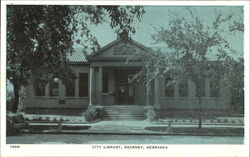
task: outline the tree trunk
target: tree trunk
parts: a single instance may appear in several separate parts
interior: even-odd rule
[[[201,98],[199,95],[198,100],[199,98],[198,103],[199,106],[198,111],[199,116],[198,119],[198,127],[201,128],[202,128],[202,119],[201,106]]]
[[[19,83],[18,83],[14,81],[13,80],[14,94],[14,100],[13,104],[12,109],[11,111],[15,113],[17,113],[18,106],[19,102],[19,97],[20,97],[19,93],[20,87]]]
[[[19,92],[19,104],[18,105],[17,112],[24,112],[26,101],[26,87],[25,86],[21,86]]]

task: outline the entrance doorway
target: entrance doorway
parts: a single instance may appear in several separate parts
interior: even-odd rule
[[[127,70],[117,70],[115,74],[115,80],[116,96],[116,104],[119,105],[131,105],[135,104],[135,87],[133,83],[129,81],[129,78],[131,78],[134,72],[135,71]]]

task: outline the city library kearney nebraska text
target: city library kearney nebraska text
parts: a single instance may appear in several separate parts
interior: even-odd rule
[[[167,146],[155,145],[147,145],[149,146],[145,145],[147,146],[139,145],[122,145],[124,146],[116,145],[93,145],[92,148],[95,149],[165,149],[169,148]]]

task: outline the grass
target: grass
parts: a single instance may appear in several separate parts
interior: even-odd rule
[[[189,127],[181,127],[177,128],[179,127],[175,128],[172,128],[173,132],[173,133],[182,134],[193,134],[210,135],[208,134],[217,135],[236,135],[243,136],[244,134],[244,129],[242,128],[227,128],[223,127],[213,128],[207,128]],[[152,131],[163,132],[167,132],[167,127],[148,127],[144,129],[146,129]]]

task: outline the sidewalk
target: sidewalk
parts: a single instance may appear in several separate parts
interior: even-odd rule
[[[94,123],[69,123],[65,122],[60,125],[58,122],[51,123],[41,122],[30,122],[28,129],[23,130],[23,133],[44,133],[67,134],[65,133],[71,134],[75,133],[82,134],[133,134],[140,135],[138,134],[145,135],[193,135],[200,136],[198,135],[204,136],[202,135],[214,136],[219,135],[216,133],[211,132],[211,130],[222,130],[219,134],[221,136],[233,136],[238,135],[236,136],[241,136],[241,134],[225,133],[223,130],[241,130],[242,131],[245,125],[239,124],[222,124],[212,123],[214,124],[204,123],[202,126],[204,131],[199,133],[190,131],[190,129],[194,129],[198,128],[198,124],[190,123],[183,124],[174,122],[172,122],[171,126],[171,130],[174,130],[174,131],[169,132],[168,128],[168,124],[163,122],[162,123],[158,122],[140,121],[101,121]],[[175,132],[176,128],[182,128],[183,132]],[[185,133],[185,128],[189,129],[189,131]],[[36,129],[37,127],[43,128],[45,129]],[[159,129],[161,130],[161,131],[153,131]],[[146,128],[153,128],[153,130],[148,129]],[[167,131],[162,131],[163,130]]]

